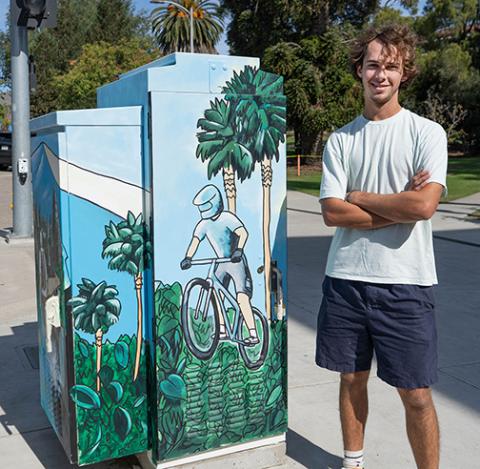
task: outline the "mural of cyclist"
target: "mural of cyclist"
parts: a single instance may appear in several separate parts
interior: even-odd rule
[[[199,190],[192,203],[200,210],[201,219],[194,228],[193,235],[185,256],[180,265],[182,270],[190,269],[192,259],[202,241],[207,238],[217,257],[218,258],[230,258],[231,262],[220,263],[216,265],[215,274],[219,281],[227,288],[231,279],[235,288],[237,302],[249,331],[250,336],[243,341],[248,345],[257,345],[259,341],[251,305],[252,289],[252,280],[246,257],[244,253],[244,247],[248,238],[248,232],[240,219],[234,214],[224,210],[223,199],[219,189],[213,185],[208,185]],[[223,317],[220,314],[220,340],[228,338]]]

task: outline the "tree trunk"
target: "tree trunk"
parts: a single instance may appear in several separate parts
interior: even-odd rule
[[[313,154],[315,155],[319,155],[321,154],[323,139],[323,131],[319,131],[317,135],[313,146]]]
[[[101,368],[102,344],[102,339],[103,333],[101,329],[98,329],[95,335],[96,339],[96,389],[98,394],[100,391],[101,382],[100,379],[99,372]]]
[[[228,211],[234,214],[236,213],[236,192],[235,173],[231,165],[227,166],[229,167],[224,167],[223,170],[224,187],[227,200]]]
[[[266,316],[269,321],[271,318],[271,258],[270,235],[270,220],[271,216],[270,209],[270,190],[272,183],[272,173],[271,160],[266,158],[261,161],[261,169],[263,192],[263,237],[264,259],[265,296],[265,300]]]
[[[141,272],[139,274],[135,276],[135,286],[137,301],[137,338],[135,360],[133,379],[135,381],[138,376],[140,363],[143,333],[143,315],[142,300],[141,296],[143,281]]]

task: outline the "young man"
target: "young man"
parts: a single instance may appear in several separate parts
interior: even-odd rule
[[[437,281],[433,254],[431,218],[446,187],[447,149],[446,135],[441,126],[400,107],[398,90],[415,76],[415,38],[405,26],[391,25],[380,29],[370,28],[358,38],[352,48],[352,62],[355,75],[362,82],[364,93],[364,113],[331,135],[326,145],[323,162],[323,174],[320,198],[325,224],[337,227],[329,252],[318,323],[316,361],[319,366],[340,372],[340,412],[345,454],[343,466],[347,468],[363,467],[363,441],[368,410],[367,383],[374,350],[377,358],[379,378],[397,388],[405,408],[408,437],[419,469],[439,469],[439,434],[437,418],[429,386],[437,380],[437,364],[436,333],[432,287]]]

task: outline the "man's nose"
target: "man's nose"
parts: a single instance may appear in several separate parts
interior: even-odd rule
[[[377,69],[377,74],[376,74],[378,79],[385,79],[386,77],[386,70],[384,66],[382,66]]]

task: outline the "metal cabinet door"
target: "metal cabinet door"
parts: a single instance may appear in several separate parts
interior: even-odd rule
[[[275,157],[266,164],[254,159],[255,132],[240,134],[240,112],[223,94],[152,92],[150,96],[152,188],[155,300],[155,351],[157,390],[157,422],[158,438],[154,443],[154,455],[157,460],[177,458],[225,445],[260,439],[286,432],[286,325],[281,286],[267,289],[265,279],[265,260],[273,256],[277,269],[286,273],[285,198],[285,145],[278,141],[278,163]],[[251,113],[256,102],[250,99],[241,112]],[[265,248],[268,233],[269,247]]]

